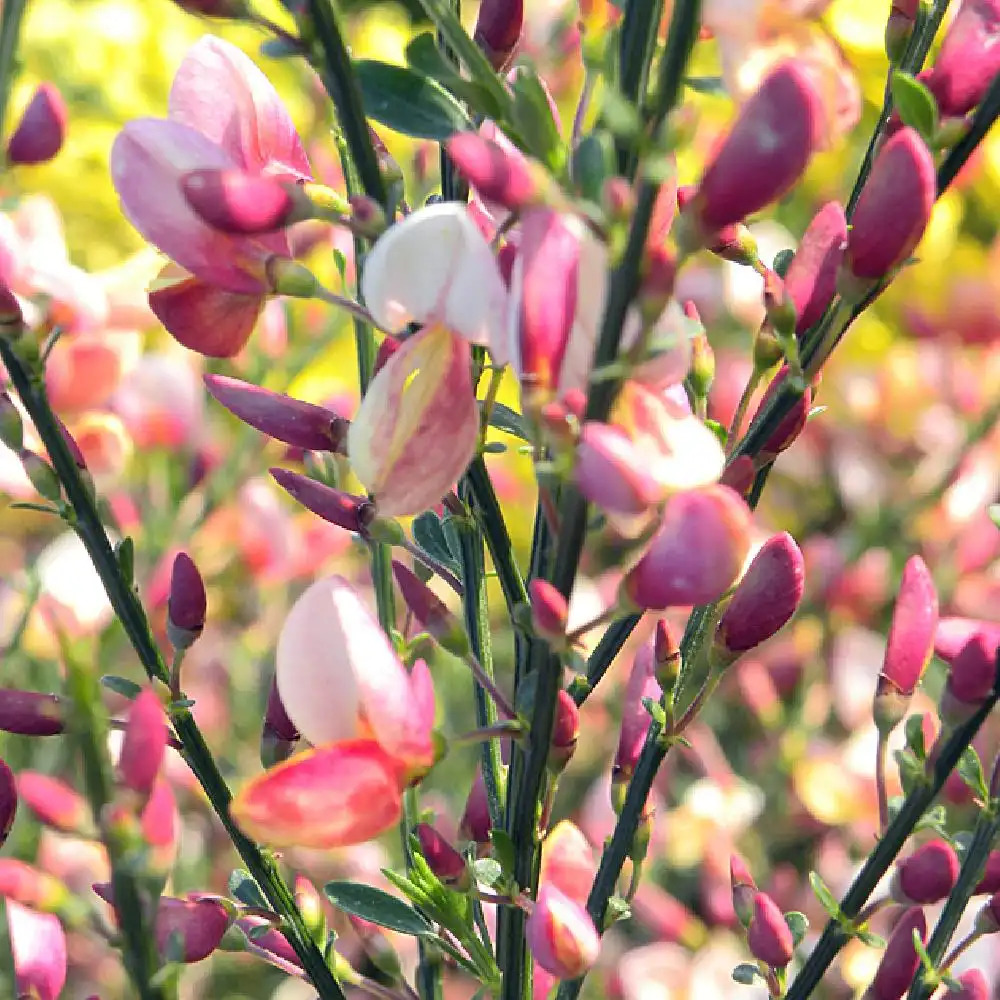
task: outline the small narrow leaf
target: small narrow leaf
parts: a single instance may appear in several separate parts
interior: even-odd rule
[[[269,909],[269,904],[261,889],[251,875],[247,871],[240,869],[235,869],[231,874],[228,881],[228,892],[236,899],[246,905],[254,908]]]
[[[513,122],[525,145],[525,151],[557,173],[562,168],[566,152],[561,140],[545,90],[537,73],[531,67],[519,66],[513,84],[514,99]]]
[[[379,889],[358,883],[338,880],[327,883],[323,890],[334,906],[350,914],[398,932],[415,936],[425,936],[433,933],[433,927],[419,912],[406,902]]]
[[[926,750],[923,729],[923,714],[908,716],[904,725],[904,732],[906,739],[906,746],[917,760],[922,761],[926,759]]]
[[[809,922],[807,917],[802,913],[798,911],[791,911],[784,914],[785,921],[792,933],[795,948],[801,943],[809,927]]]
[[[495,857],[505,875],[510,878],[514,868],[515,852],[512,840],[505,831],[496,828],[489,831]]]
[[[413,539],[416,545],[429,556],[432,560],[445,566],[457,574],[460,572],[460,567],[449,546],[441,521],[433,511],[426,511],[413,520],[412,525]]]
[[[964,782],[981,801],[986,802],[990,799],[988,788],[980,759],[975,749],[969,745],[964,751],[956,766],[956,770]]]
[[[891,88],[893,101],[904,124],[916,129],[926,141],[931,142],[937,130],[939,114],[934,97],[927,87],[910,74],[897,71],[892,74]]]
[[[842,915],[839,903],[817,872],[813,871],[809,873],[810,884],[817,899],[824,911],[834,920],[840,920]]]
[[[142,690],[140,685],[126,678],[116,675],[105,675],[100,678],[101,685],[114,692],[133,701]]]
[[[495,402],[492,407],[489,418],[489,425],[525,441],[530,441],[529,430],[524,416],[520,413],[502,403]]]

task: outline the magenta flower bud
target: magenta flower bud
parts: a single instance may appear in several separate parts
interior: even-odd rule
[[[892,881],[891,895],[896,901],[906,905],[934,903],[946,898],[957,881],[959,870],[959,862],[954,848],[945,840],[938,838],[920,846],[908,857],[897,863]]]
[[[938,601],[935,587],[927,566],[919,556],[913,556],[907,562],[904,568],[888,636],[884,660],[875,695],[875,717],[877,725],[886,733],[898,724],[930,658],[938,619]]]
[[[463,892],[471,886],[471,879],[466,860],[435,828],[426,823],[419,823],[414,830],[420,845],[420,851],[432,871],[444,884]]]
[[[346,454],[346,441],[349,422],[329,409],[262,388],[231,377],[210,374],[204,376],[205,387],[218,402],[245,423],[267,435],[288,445],[310,451],[328,451],[340,454]]]
[[[760,459],[763,463],[770,462],[790,446],[797,438],[805,427],[812,404],[812,390],[808,385],[804,392],[793,404],[791,408],[771,434],[760,450]],[[755,413],[754,420],[778,391],[782,383],[789,377],[790,371],[787,365],[782,365],[768,386]]]
[[[65,729],[65,712],[63,699],[54,694],[5,688],[0,688],[0,730],[14,734],[30,736],[47,736],[61,734]]]
[[[550,883],[539,887],[538,895],[525,927],[525,934],[529,949],[536,962],[545,970],[560,979],[576,979],[592,967],[597,958],[600,942],[594,923],[584,907]]]
[[[983,634],[989,643],[1000,647],[1000,623],[991,623],[974,619],[957,617],[946,617],[939,620],[934,640],[934,653],[950,665],[960,653],[969,640],[977,634]]]
[[[579,735],[579,710],[574,700],[567,691],[561,689],[558,693],[557,698],[552,738],[548,760],[549,768],[556,772],[561,772],[575,752]]]
[[[9,340],[16,339],[22,331],[23,323],[23,316],[20,304],[17,298],[5,283],[0,283],[0,335]]]
[[[730,878],[733,908],[740,922],[744,927],[748,927],[752,919],[754,911],[754,900],[758,891],[757,886],[743,858],[739,855],[733,854],[730,859]]]
[[[630,516],[640,515],[663,497],[663,487],[624,430],[614,425],[587,420],[580,432],[574,469],[576,483],[584,497],[608,513]]]
[[[843,207],[835,200],[823,206],[816,214],[806,230],[784,278],[785,291],[796,308],[795,332],[800,337],[820,320],[834,297],[838,273],[847,243],[847,223]]]
[[[124,786],[148,798],[156,781],[165,755],[168,736],[165,714],[159,698],[151,689],[145,688],[134,699],[127,716],[121,753],[118,765],[119,776]]]
[[[963,0],[946,34],[936,61],[925,82],[936,99],[942,117],[962,117],[979,103],[993,79],[1000,70],[1000,2],[996,0]]]
[[[232,915],[228,907],[216,898],[192,898],[184,899],[160,897],[155,923],[155,936],[158,949],[162,957],[190,964],[203,960],[215,951],[232,921]]]
[[[727,486],[714,486],[677,493],[667,501],[661,525],[644,556],[626,577],[624,585],[626,593],[640,608],[661,610],[671,606],[685,606],[709,603],[720,598],[738,577],[750,546],[751,513],[743,499]]]
[[[4,760],[0,757],[0,848],[5,843],[15,818],[18,802],[18,790],[16,781],[12,772]]]
[[[744,104],[734,125],[707,167],[691,205],[701,230],[707,236],[758,211],[787,192],[802,173],[819,141],[823,116],[821,101],[808,74],[792,62],[786,62],[771,72],[754,95]]]
[[[68,904],[72,898],[67,887],[63,882],[25,862],[10,858],[0,858],[0,896],[13,900],[25,906],[45,912],[57,912]]]
[[[998,647],[996,643],[989,640],[985,634],[977,633],[964,646],[952,663],[941,702],[941,715],[948,721],[957,723],[968,717],[990,694],[996,679]]]
[[[19,795],[24,804],[40,822],[58,831],[85,836],[90,832],[90,809],[85,798],[60,779],[34,771],[22,771],[17,778]]]
[[[36,165],[52,160],[60,150],[65,138],[67,119],[67,108],[61,93],[53,83],[45,82],[38,86],[8,142],[7,151],[8,162],[13,165]]]
[[[904,127],[889,139],[880,150],[858,201],[849,232],[845,263],[850,274],[859,279],[879,279],[910,257],[929,221],[936,197],[936,175],[933,157],[925,142],[913,128]]]
[[[245,937],[247,950],[290,975],[303,976],[303,969],[300,961],[284,934],[272,927],[264,917],[251,916],[239,918],[236,922],[236,926]]]
[[[537,202],[542,192],[542,178],[544,174],[539,167],[535,166],[514,146],[502,146],[475,133],[466,131],[454,134],[446,143],[447,152],[460,172],[485,200],[496,203],[513,212],[521,210]]]
[[[643,702],[648,700],[658,703],[663,694],[655,676],[655,651],[653,642],[646,642],[635,656],[622,700],[622,717],[618,744],[613,762],[612,774],[615,784],[621,784],[630,780],[634,772],[651,723],[651,717]]]
[[[69,430],[64,423],[59,417],[54,415],[58,427],[64,442],[70,453],[72,459],[78,470],[83,471],[87,471],[87,465],[86,460],[77,442]]]
[[[568,615],[568,601],[554,585],[538,577],[530,582],[528,588],[531,610],[532,626],[537,634],[552,643],[559,643],[565,638]]]
[[[153,789],[140,814],[140,830],[143,838],[150,849],[147,856],[149,871],[165,876],[171,869],[175,859],[180,827],[180,819],[175,799],[169,783],[162,775],[154,785]]]
[[[168,600],[167,631],[169,640],[176,650],[188,649],[200,636],[204,628],[207,609],[207,597],[204,582],[193,560],[184,552],[179,552],[173,562]]]
[[[184,197],[198,216],[215,229],[226,233],[244,235],[273,232],[295,222],[312,216],[312,205],[296,184],[281,181],[269,176],[249,173],[238,169],[200,169],[184,174],[180,182]]]
[[[300,738],[299,732],[288,716],[277,687],[276,678],[272,676],[263,724],[260,743],[260,758],[265,769],[272,767],[288,758],[294,750],[295,744]]]
[[[279,468],[271,468],[270,472],[275,481],[303,506],[328,522],[358,534],[365,535],[375,512],[374,504],[366,497],[353,495],[333,488],[299,473]]]
[[[459,827],[460,836],[476,844],[478,848],[485,849],[490,843],[491,822],[485,783],[481,770],[478,766],[476,775],[468,796]]]
[[[793,615],[802,599],[804,588],[804,560],[798,545],[787,532],[769,538],[754,557],[725,610],[717,627],[713,651],[723,662],[728,663],[773,636]]]
[[[520,39],[523,26],[523,0],[483,0],[480,6],[473,37],[476,43],[485,54],[493,67],[498,72],[504,70],[510,63]]]
[[[886,23],[884,40],[886,52],[893,64],[898,64],[904,55],[916,22],[916,18],[919,7],[919,0],[893,0]]]
[[[779,969],[784,968],[792,959],[794,952],[794,941],[792,933],[779,907],[769,895],[758,891],[753,898],[753,913],[747,928],[747,944],[752,955],[772,968]]]
[[[920,961],[913,944],[913,932],[917,931],[922,940],[926,940],[926,920],[923,910],[915,906],[905,911],[893,929],[872,983],[869,989],[870,1000],[900,1000],[911,984],[915,974],[920,967]]]
[[[970,969],[957,977],[958,988],[950,987],[945,995],[948,1000],[989,1000],[992,995],[989,985],[983,972],[978,969]]]
[[[992,850],[988,855],[983,875],[974,890],[975,894],[1000,892],[1000,850]]]
[[[422,627],[440,643],[442,647],[455,655],[464,658],[471,654],[468,638],[459,620],[433,592],[407,567],[394,560],[392,565],[396,582],[407,606]]]

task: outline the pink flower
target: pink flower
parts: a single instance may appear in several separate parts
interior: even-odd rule
[[[794,952],[794,942],[792,933],[779,907],[770,896],[762,892],[757,892],[753,901],[753,913],[747,929],[747,938],[748,946],[753,956],[773,968],[782,968],[790,962]]]
[[[592,848],[583,832],[570,820],[561,820],[546,836],[543,844],[539,881],[543,885],[548,884],[557,888],[564,894],[581,905],[585,904],[597,871]]]
[[[600,945],[598,934],[593,922],[586,910],[580,903],[566,895],[553,884],[544,884],[539,889],[538,896],[526,925],[525,933],[529,949],[539,966],[560,979],[572,979],[583,975],[596,961]]]
[[[28,996],[43,1000],[56,1000],[65,985],[67,966],[66,940],[60,920],[52,914],[40,913],[8,898],[6,904],[8,931],[13,959],[15,991],[18,996]]]
[[[208,35],[190,49],[173,80],[168,119],[143,118],[128,123],[116,139],[111,156],[111,174],[125,214],[141,234],[180,266],[165,273],[167,282],[150,293],[150,305],[156,315],[181,344],[208,356],[233,356],[246,342],[273,286],[267,267],[273,258],[291,257],[286,233],[250,236],[227,235],[210,227],[194,212],[184,195],[181,178],[194,169],[236,170],[287,180],[307,179],[310,174],[302,144],[275,90],[260,70],[238,48]]]
[[[921,941],[926,939],[926,920],[923,910],[917,905],[904,912],[892,931],[869,991],[872,1000],[899,1000],[910,986],[920,965],[920,960],[914,947],[914,931],[918,932]]]
[[[475,454],[479,433],[479,411],[470,377],[470,344],[493,346],[495,355],[503,325],[507,296],[492,250],[463,206],[445,202],[417,210],[391,228],[379,239],[368,258],[363,277],[364,302],[380,326],[393,334],[401,334],[411,322],[423,325],[421,330],[406,339],[375,376],[349,429],[348,451],[355,474],[373,496],[380,515],[413,515],[435,504],[454,484]]]
[[[964,115],[979,103],[986,90],[1000,68],[1000,4],[995,0],[963,0],[946,34],[936,61],[925,82],[935,97],[942,115],[947,117]]]
[[[913,693],[930,659],[938,623],[938,598],[930,572],[920,556],[912,556],[905,564],[893,612],[878,689],[891,691],[907,698]]]
[[[129,709],[118,767],[119,775],[124,785],[144,797],[149,797],[160,771],[166,749],[167,739],[167,727],[165,714],[159,698],[151,688],[145,688],[137,696]]]
[[[19,773],[17,781],[19,794],[25,806],[44,824],[60,831],[80,835],[90,831],[90,809],[86,800],[70,786],[59,779],[39,772],[24,770]]]
[[[823,206],[816,214],[806,230],[784,279],[784,290],[796,308],[796,334],[801,336],[821,319],[836,291],[836,279],[847,241],[847,224],[844,210],[838,202],[832,201]]]
[[[422,660],[409,671],[402,665],[380,626],[345,579],[335,576],[318,580],[300,596],[285,619],[276,650],[276,685],[290,722],[315,748],[297,754],[248,783],[233,804],[233,814],[246,831],[274,846],[334,847],[368,840],[399,820],[402,788],[425,773],[434,761],[433,739],[434,699],[429,671]]]
[[[905,904],[927,904],[937,902],[947,897],[957,880],[959,872],[959,860],[953,847],[945,840],[937,838],[922,845],[906,858],[897,863],[893,878],[891,891],[894,899]]]

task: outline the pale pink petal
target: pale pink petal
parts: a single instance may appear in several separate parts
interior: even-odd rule
[[[142,117],[128,123],[115,139],[111,154],[111,174],[124,214],[143,236],[184,268],[206,281],[233,292],[251,294],[264,292],[267,287],[263,272],[263,262],[268,254],[262,241],[227,235],[209,227],[190,208],[180,186],[180,176],[192,170],[206,168],[226,169],[233,167],[233,161],[219,146],[197,131],[179,122]]]
[[[6,904],[9,937],[13,959],[15,987],[17,995],[35,997],[39,1000],[56,1000],[65,984],[67,956],[65,935],[59,919],[55,915],[39,913],[8,898]]]
[[[418,660],[409,675],[398,661],[388,670],[376,671],[366,664],[357,674],[364,716],[377,740],[390,755],[404,764],[408,773],[421,776],[434,762],[433,728],[434,720],[434,693],[432,680],[426,661]]]
[[[365,303],[381,327],[396,334],[411,323],[440,324],[471,343],[490,347],[498,363],[506,363],[505,338],[506,290],[492,250],[462,204],[447,202],[421,208],[394,225],[378,240],[367,260],[362,282]]]
[[[188,51],[175,76],[169,97],[169,115],[172,120],[190,126],[220,146],[236,164],[251,172],[309,179],[312,173],[301,141],[279,95],[265,75],[244,53],[229,43],[212,36],[204,36]]]
[[[592,849],[581,829],[569,820],[561,820],[547,835],[543,844],[539,883],[553,885],[581,905],[585,905],[591,886],[597,872]]]
[[[479,435],[479,413],[471,382],[468,345],[441,327],[430,327],[405,341],[374,378],[351,425],[348,440],[348,451],[355,474],[374,497],[381,514],[393,516],[418,513],[435,504],[455,483],[473,457]]]
[[[242,789],[232,803],[231,812],[236,822],[245,832],[267,845],[278,848],[295,847],[327,849],[365,842],[393,826],[401,816],[399,773],[394,762],[377,743],[371,740],[356,740],[322,747],[296,754],[285,762],[258,776]]]

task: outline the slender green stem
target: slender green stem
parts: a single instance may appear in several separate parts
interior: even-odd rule
[[[9,100],[14,74],[17,50],[22,20],[26,5],[26,0],[5,0],[0,13],[0,141],[5,141],[7,115]]]
[[[644,103],[651,63],[656,49],[657,31],[664,7],[664,0],[634,0],[626,6],[620,36],[618,73],[620,93],[629,103],[641,110]],[[636,164],[635,154],[624,141],[619,141],[617,150],[619,170],[624,176],[633,176]]]
[[[876,747],[875,778],[879,818],[879,831],[883,834],[888,824],[888,800],[887,777],[888,733],[880,730]]]
[[[163,988],[152,985],[151,980],[160,964],[143,900],[133,867],[125,857],[128,847],[108,815],[113,789],[106,758],[107,721],[99,709],[100,695],[94,674],[81,664],[64,645],[62,650],[68,690],[73,704],[73,734],[80,750],[85,785],[95,824],[100,831],[110,862],[113,899],[122,945],[123,961],[141,1000],[162,1000],[168,994]]]
[[[581,685],[572,693],[577,706],[582,705],[607,671],[641,619],[641,614],[630,614],[611,623],[602,636],[587,662],[586,671],[586,685]]]
[[[107,593],[110,602],[148,676],[168,684],[169,673],[151,633],[149,622],[130,580],[125,580],[101,521],[91,489],[84,484],[46,397],[42,377],[28,369],[7,341],[0,341],[0,358],[49,455],[72,508],[73,526],[83,543]],[[316,946],[274,860],[236,827],[229,813],[231,793],[189,710],[175,712],[172,720],[190,766],[247,867],[272,906],[285,920],[288,939],[322,1000],[343,1000],[343,992]]]

